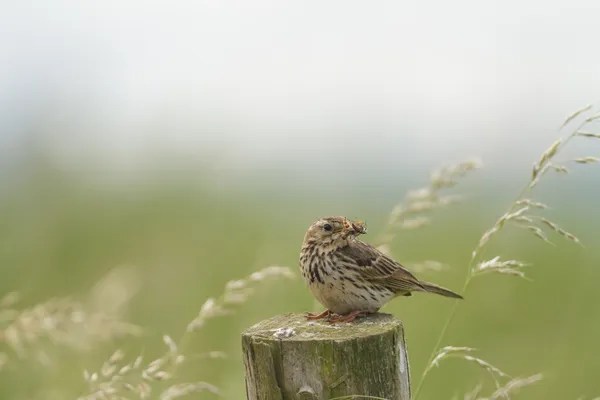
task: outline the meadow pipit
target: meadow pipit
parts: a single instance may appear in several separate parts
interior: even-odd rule
[[[309,314],[308,319],[328,318],[332,322],[351,322],[358,316],[377,312],[385,304],[397,296],[410,296],[412,291],[417,291],[433,293],[461,300],[461,296],[449,290],[428,282],[421,281],[401,265],[374,247],[358,239],[359,235],[367,233],[363,223],[348,220],[344,217],[327,217],[314,222],[306,233],[300,255],[300,267],[303,276],[314,296],[327,310],[320,314]]]

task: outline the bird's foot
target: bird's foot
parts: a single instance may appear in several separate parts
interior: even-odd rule
[[[354,311],[346,315],[337,315],[328,319],[328,322],[332,323],[341,322],[346,322],[346,323],[354,321],[357,317],[365,316],[370,314],[369,312],[361,311]]]
[[[319,314],[313,313],[307,313],[307,317],[306,315],[307,320],[314,320],[326,318],[330,318],[332,313],[331,312],[330,310],[325,310],[325,311]]]

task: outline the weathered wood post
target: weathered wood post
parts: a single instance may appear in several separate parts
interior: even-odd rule
[[[289,314],[274,317],[256,324],[243,333],[242,340],[245,367],[247,400],[323,400],[354,395],[356,400],[362,396],[374,396],[389,400],[410,400],[409,367],[402,323],[390,314],[375,314],[352,322],[331,325],[324,321],[307,321],[303,314]]]

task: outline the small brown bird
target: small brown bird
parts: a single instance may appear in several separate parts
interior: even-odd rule
[[[461,296],[449,290],[428,282],[421,281],[401,265],[374,247],[359,240],[358,236],[367,232],[364,224],[359,221],[349,221],[344,216],[322,218],[311,225],[305,235],[300,255],[300,266],[302,274],[314,296],[327,310],[320,314],[309,313],[308,319],[328,318],[329,322],[351,322],[358,316],[377,312],[382,306],[397,296],[410,296],[412,291],[429,292],[461,300]]]

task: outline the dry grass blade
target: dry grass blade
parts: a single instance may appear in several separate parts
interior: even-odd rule
[[[476,400],[479,398],[479,394],[480,394],[483,388],[483,384],[481,383],[474,388],[474,389],[464,395],[464,400]]]
[[[559,139],[553,143],[542,155],[540,159],[536,165],[533,170],[533,174],[532,178],[537,178],[540,173],[543,172],[544,168],[549,160],[551,160],[557,153],[559,149],[562,144],[562,139]]]
[[[514,217],[513,222],[514,222],[526,224],[531,224],[531,225],[535,224],[535,222],[531,217],[525,216],[520,216],[515,218]]]
[[[534,201],[530,199],[521,199],[516,202],[517,205],[523,205],[528,206],[534,208],[543,209],[547,209],[548,207],[546,204],[539,202]]]
[[[55,346],[61,346],[78,351],[85,351],[98,344],[117,338],[132,335],[141,335],[141,329],[134,325],[120,320],[114,316],[91,310],[87,304],[67,298],[61,299],[52,299],[29,308],[13,311],[11,319],[3,321],[8,324],[4,329],[0,329],[0,335],[15,354],[21,358],[40,353],[48,341]]]
[[[464,356],[464,353],[476,351],[476,349],[468,347],[463,347],[447,346],[442,348],[434,358],[430,364],[433,366],[439,366],[439,362],[446,358],[453,356],[458,356],[456,355]]]
[[[594,106],[590,104],[576,111],[567,117],[563,123],[560,128],[561,129],[563,128],[580,115],[590,110],[590,109]]]
[[[417,229],[430,224],[431,220],[430,218],[424,217],[416,217],[416,218],[404,220],[401,225],[401,228],[407,230]]]
[[[199,382],[197,383],[183,383],[174,385],[170,387],[160,395],[160,400],[168,400],[180,398],[192,393],[209,392],[215,394],[219,394],[219,388],[216,387],[205,382]]]
[[[500,257],[499,256],[489,260],[477,264],[473,270],[473,275],[483,274],[492,272],[516,276],[527,279],[524,273],[519,269],[530,265],[521,261],[513,260],[500,261]]]
[[[546,236],[544,232],[538,227],[534,226],[528,226],[527,228],[537,237],[549,244],[554,245]]]
[[[533,189],[539,182],[541,178],[551,166],[551,165],[548,159],[546,163],[542,166],[536,165],[534,167],[534,175],[531,180],[529,184],[528,189]]]
[[[481,167],[482,163],[479,159],[470,159],[459,163],[445,166],[434,170],[431,174],[429,184],[424,187],[409,191],[406,195],[402,203],[396,205],[393,209],[388,218],[385,232],[380,236],[379,241],[381,246],[387,246],[392,242],[396,235],[398,230],[409,230],[421,228],[429,224],[432,219],[421,214],[427,213],[456,202],[460,200],[462,196],[452,195],[442,195],[443,190],[451,188],[457,184],[459,179],[472,171],[476,170]]]
[[[178,347],[174,340],[169,336],[168,335],[164,335],[163,338],[164,343],[168,346],[169,350],[170,353],[175,354],[178,352]]]
[[[500,218],[493,227],[488,230],[483,234],[478,243],[476,247],[472,253],[472,261],[477,257],[479,253],[485,246],[491,238],[495,234],[500,231],[504,223],[504,219]]]
[[[479,366],[483,368],[492,374],[498,376],[498,377],[509,378],[509,376],[498,368],[480,358],[475,357],[468,355],[464,355],[463,357],[465,360],[473,362]]]
[[[586,122],[591,122],[595,120],[600,119],[600,113],[595,113],[597,114],[594,114],[586,119]]]
[[[496,400],[502,398],[508,398],[512,394],[516,393],[520,389],[538,382],[543,379],[543,374],[538,374],[525,378],[516,378],[511,380],[502,387],[498,388],[492,395],[489,400]],[[482,400],[487,400],[489,399],[479,399]]]
[[[574,160],[576,163],[583,164],[587,164],[598,163],[600,160],[599,158],[589,156],[587,157],[578,158]]]
[[[11,307],[15,305],[19,302],[20,298],[20,294],[16,291],[12,291],[3,296],[1,300],[0,301],[0,308],[2,309]]]
[[[569,172],[569,170],[564,166],[551,165],[551,166],[555,171],[559,173],[568,174]]]
[[[266,280],[279,278],[292,279],[296,279],[294,274],[288,267],[271,266],[253,273],[245,279],[229,281],[226,285],[223,295],[219,299],[210,298],[202,305],[199,313],[188,325],[187,331],[192,332],[197,330],[204,326],[207,320],[216,317],[229,315],[233,312],[229,307],[246,302],[250,296],[254,293],[254,289],[250,286]]]
[[[136,285],[130,286],[128,281],[115,282],[111,277],[132,269],[119,267],[109,272],[101,281],[92,288],[92,293],[86,301],[69,298],[53,298],[29,307],[17,308],[20,298],[19,292],[11,292],[3,296],[0,302],[0,340],[8,346],[5,363],[14,358],[33,359],[47,366],[53,362],[52,354],[49,349],[61,348],[81,352],[87,351],[103,343],[127,336],[139,336],[142,332],[141,328],[121,319],[130,297],[115,296],[111,302],[97,302],[105,289],[112,292],[118,286],[119,292],[136,293]],[[105,368],[104,373],[111,372]]]
[[[580,244],[580,240],[574,235],[558,226],[558,225],[549,220],[545,218],[540,218],[541,221],[546,225],[559,234],[567,239],[576,243]]]
[[[584,137],[600,139],[600,134],[596,133],[586,132],[578,132],[574,135]]]
[[[507,221],[515,219],[520,217],[526,212],[529,210],[529,206],[525,206],[527,207],[523,207],[514,212],[507,214],[506,214],[501,218],[505,221]]]
[[[482,165],[480,158],[474,158],[459,163],[445,166],[434,171],[431,175],[431,188],[435,191],[444,188],[449,188],[454,186],[458,183],[457,178],[464,176],[470,171],[478,170]]]
[[[439,365],[442,360],[450,358],[459,358],[467,361],[472,362],[486,370],[490,375],[495,384],[500,388],[499,379],[504,378],[510,378],[508,375],[495,366],[480,358],[469,355],[476,349],[468,347],[462,347],[446,346],[439,351],[426,368],[426,372]]]

